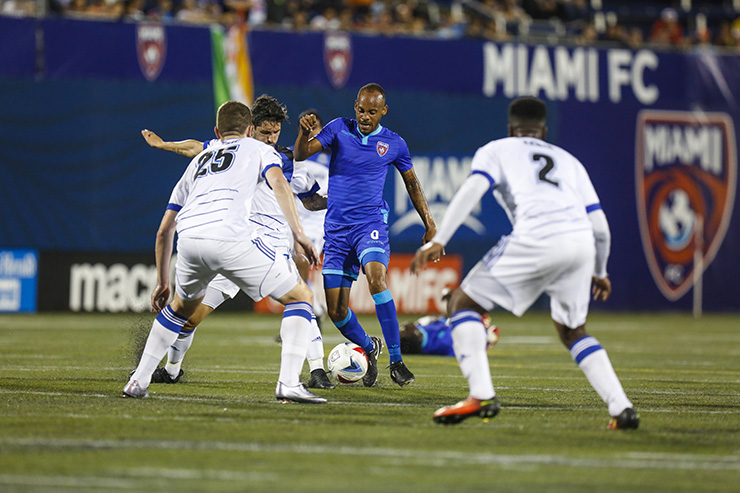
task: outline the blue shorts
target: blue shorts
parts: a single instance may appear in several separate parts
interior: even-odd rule
[[[348,225],[325,222],[325,231],[324,257],[322,273],[324,277],[324,288],[348,287],[358,278],[360,267],[372,261],[380,262],[387,267],[389,262],[390,250],[387,224],[381,219],[367,223]]]

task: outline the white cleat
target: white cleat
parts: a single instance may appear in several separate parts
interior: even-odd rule
[[[149,397],[147,389],[142,389],[138,382],[135,380],[130,380],[124,388],[122,392],[122,397],[139,398],[144,398]]]
[[[303,384],[293,387],[289,387],[279,382],[278,382],[275,395],[277,400],[296,402],[301,403],[318,404],[327,403],[327,399],[316,395],[309,391]]]

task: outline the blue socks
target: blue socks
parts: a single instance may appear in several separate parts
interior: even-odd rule
[[[335,322],[335,326],[338,328],[345,338],[361,347],[367,352],[371,352],[374,348],[374,344],[371,339],[361,326],[358,321],[356,316],[352,310],[348,310],[348,313],[345,319],[339,322]]]
[[[394,363],[402,360],[400,348],[400,340],[399,327],[396,308],[390,291],[387,288],[384,292],[371,295],[376,305],[376,314],[380,324],[389,353],[390,363]]]

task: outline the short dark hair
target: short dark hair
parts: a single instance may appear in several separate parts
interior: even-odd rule
[[[384,103],[386,99],[386,94],[384,89],[379,84],[375,83],[369,83],[360,88],[357,95],[358,100],[360,95],[363,92],[374,92],[378,93],[382,96]]]
[[[298,118],[299,120],[305,116],[308,115],[312,114],[315,116],[320,127],[323,127],[323,120],[318,111],[312,108],[309,108],[300,113],[300,114]]]
[[[286,107],[283,105],[275,98],[266,94],[263,94],[257,98],[252,106],[252,118],[255,126],[260,126],[266,121],[281,123],[289,118]]]
[[[227,101],[218,108],[216,121],[216,125],[221,135],[233,133],[244,134],[249,126],[252,124],[252,116],[248,106],[238,101]]]
[[[509,121],[517,123],[527,123],[540,125],[544,125],[546,121],[546,105],[543,101],[535,97],[525,96],[513,100],[509,106]]]

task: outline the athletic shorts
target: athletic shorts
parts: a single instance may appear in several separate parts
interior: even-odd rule
[[[302,281],[289,254],[274,250],[258,238],[248,242],[230,242],[218,240],[185,238],[178,241],[178,256],[176,266],[176,292],[183,300],[195,300],[205,295],[208,284],[219,274],[236,285],[256,302],[267,296],[280,298]]]
[[[342,285],[350,285],[359,275],[360,267],[371,261],[382,262],[387,268],[390,255],[390,248],[387,225],[381,218],[376,221],[352,225],[343,225],[326,222],[325,227],[324,259],[322,273],[325,276],[329,275],[342,276]]]
[[[504,237],[475,265],[462,282],[461,289],[485,310],[490,311],[497,305],[520,317],[544,293],[549,294],[551,301],[551,313],[553,320],[570,328],[575,328],[585,323],[590,299],[590,291],[595,262],[595,246],[592,232],[579,232],[542,238],[520,237],[514,234]]]

